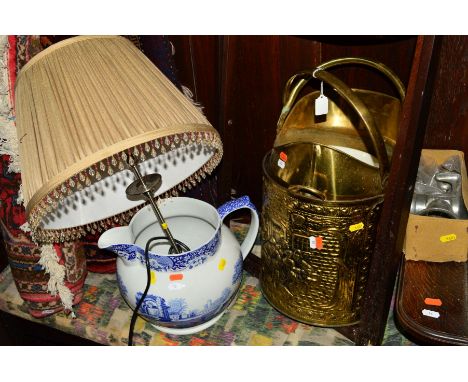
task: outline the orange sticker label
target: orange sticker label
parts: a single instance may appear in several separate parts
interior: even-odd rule
[[[437,306],[441,306],[442,305],[442,301],[440,299],[432,298],[425,298],[424,303],[427,305]]]
[[[283,152],[282,153],[281,151],[279,156],[282,161],[286,162],[288,157],[287,158],[287,154]]]
[[[169,277],[170,280],[173,281],[182,280],[184,276],[182,275],[184,274],[171,274]]]

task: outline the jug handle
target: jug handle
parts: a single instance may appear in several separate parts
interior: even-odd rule
[[[218,213],[222,221],[229,214],[237,210],[244,208],[250,209],[251,213],[251,219],[250,226],[248,232],[241,245],[241,251],[243,259],[245,259],[254,244],[257,237],[258,232],[259,228],[259,219],[257,211],[254,205],[250,200],[248,196],[243,196],[239,198],[227,202],[218,208]]]

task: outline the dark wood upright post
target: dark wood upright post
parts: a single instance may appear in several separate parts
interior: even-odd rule
[[[381,216],[377,232],[377,238],[371,265],[366,296],[363,302],[361,323],[354,331],[356,345],[372,345],[381,343],[389,310],[398,268],[401,258],[401,253],[416,175],[425,133],[428,111],[432,94],[433,74],[437,64],[436,60],[439,44],[434,36],[419,36],[417,42],[416,49],[413,60],[410,77],[399,126],[399,134],[394,151],[392,164]]]

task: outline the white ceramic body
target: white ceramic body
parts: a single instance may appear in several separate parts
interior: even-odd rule
[[[173,236],[188,245],[191,251],[178,255],[167,255],[169,245],[150,246],[151,282],[147,295],[138,313],[163,331],[179,334],[187,334],[201,330],[214,323],[234,300],[241,282],[243,260],[253,245],[258,232],[258,214],[248,198],[244,197],[225,204],[217,210],[208,204],[199,200],[188,198],[172,198],[162,201],[159,207],[168,224]],[[117,279],[122,296],[131,308],[135,308],[145,288],[147,280],[147,271],[144,259],[144,246],[151,236],[164,236],[152,210],[147,205],[134,216],[128,227],[113,228],[102,235],[98,243],[98,247],[112,250],[118,254],[117,263]],[[241,208],[250,208],[252,217],[250,229],[242,245],[222,222],[223,218],[231,212]]]

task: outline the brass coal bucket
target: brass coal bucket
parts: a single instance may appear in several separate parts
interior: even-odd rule
[[[262,256],[261,285],[265,297],[277,310],[298,321],[321,326],[343,326],[357,323],[360,318],[360,309],[366,286],[378,221],[396,135],[401,101],[391,96],[367,90],[351,89],[325,69],[344,64],[360,64],[374,68],[386,75],[394,83],[402,101],[405,94],[404,86],[395,74],[383,64],[361,58],[341,58],[324,63],[312,71],[301,72],[290,78],[286,85],[283,96],[283,108],[279,119],[274,147],[264,158],[263,165]],[[319,120],[315,116],[315,100],[321,92],[312,92],[302,98],[292,107],[298,95],[306,83],[315,77],[336,91],[326,95],[330,98],[326,118]]]

